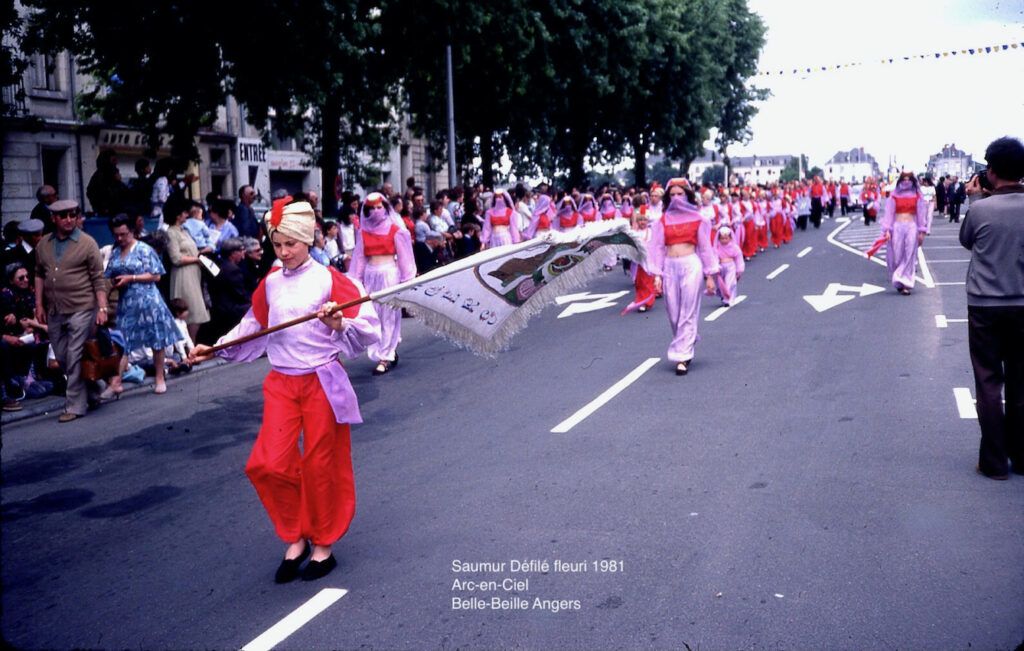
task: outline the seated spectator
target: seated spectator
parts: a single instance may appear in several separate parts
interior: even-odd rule
[[[427,213],[420,207],[413,208],[412,215],[415,224],[414,235],[414,240],[417,242],[425,243],[428,236],[433,237],[438,237],[443,239],[443,235],[438,231],[433,228],[429,221]]]
[[[2,256],[4,267],[15,263],[23,265],[29,272],[29,284],[34,284],[34,271],[36,259],[35,249],[42,238],[44,225],[42,221],[37,219],[29,219],[19,222],[11,222],[15,227],[15,235],[13,245],[8,247]]]
[[[428,235],[425,242],[416,241],[413,246],[414,257],[417,269],[417,274],[421,275],[439,266],[440,266],[439,257],[440,250],[444,248],[444,242],[443,238],[437,235]]]
[[[214,343],[238,323],[250,307],[252,291],[248,288],[246,273],[243,269],[246,252],[242,240],[238,238],[230,238],[222,243],[220,256],[218,262],[220,273],[209,281],[209,291],[212,305],[211,310],[211,321],[205,325],[200,334],[200,343]]]
[[[35,292],[29,284],[27,269],[19,263],[12,263],[5,269],[8,286],[0,290],[0,328],[3,336],[1,370],[4,403],[3,410],[16,411],[21,409],[20,401],[25,398],[39,398],[53,391],[53,384],[46,380],[48,344],[46,340],[47,326],[36,321],[34,314]]]
[[[481,248],[481,242],[480,237],[481,227],[475,220],[464,219],[460,227],[461,237],[455,243],[455,258],[460,259],[479,252]]]

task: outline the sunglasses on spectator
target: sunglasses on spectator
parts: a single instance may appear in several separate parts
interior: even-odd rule
[[[80,211],[75,210],[73,211],[67,211],[56,213],[55,217],[62,219],[72,218],[76,218],[80,215]]]
[[[16,281],[28,280],[28,275],[26,274],[19,274],[14,277],[15,282]]]

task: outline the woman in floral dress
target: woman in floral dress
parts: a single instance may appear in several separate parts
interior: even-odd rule
[[[165,393],[164,358],[165,348],[177,342],[181,337],[173,318],[157,288],[157,283],[165,271],[160,259],[150,246],[136,240],[129,225],[130,219],[125,215],[118,215],[111,220],[110,227],[116,241],[104,274],[113,280],[113,287],[121,292],[117,308],[117,324],[126,341],[126,352],[148,347],[152,349],[156,376],[154,392],[160,394]]]

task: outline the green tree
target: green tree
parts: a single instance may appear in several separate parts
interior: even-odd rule
[[[534,121],[528,113],[530,104],[526,100],[531,84],[531,71],[527,61],[537,44],[543,39],[544,27],[533,14],[526,0],[389,0],[383,4],[381,23],[386,26],[386,57],[393,76],[402,88],[402,105],[411,115],[413,132],[430,140],[435,156],[443,158],[447,134],[447,92],[445,46],[451,43],[456,127],[456,155],[465,178],[472,176],[469,168],[475,156],[481,157],[483,183],[493,187],[496,168],[508,130],[528,128]]]
[[[24,4],[30,9],[23,44],[25,52],[42,52],[54,55],[67,48],[76,58],[80,72],[92,76],[93,83],[83,89],[78,101],[85,114],[95,114],[112,123],[136,125],[147,134],[151,149],[156,152],[160,132],[170,134],[172,155],[185,159],[199,160],[195,137],[199,129],[212,124],[225,98],[226,67],[220,53],[220,37],[236,13],[228,4],[187,1],[179,3],[159,2],[116,3],[99,0],[84,0],[74,3],[57,0],[25,0]]]
[[[384,56],[385,36],[378,6],[366,0],[253,0],[235,13],[222,42],[233,94],[248,108],[250,120],[256,124],[268,124],[281,132],[304,133],[304,148],[321,170],[324,193],[332,192],[339,165],[348,172],[349,178],[380,181],[379,167],[395,138],[398,119],[396,90]],[[337,209],[334,201],[324,201],[324,210],[331,215]]]
[[[752,134],[749,127],[750,121],[757,112],[755,102],[765,100],[769,94],[767,90],[747,85],[747,80],[756,73],[759,53],[764,44],[765,25],[758,15],[750,11],[745,0],[726,0],[719,5],[728,17],[729,28],[721,33],[731,55],[727,60],[724,91],[724,102],[717,123],[716,146],[729,168],[727,153],[728,145],[737,142],[744,143],[749,141]]]
[[[802,179],[800,178],[800,159],[793,157],[789,161],[780,174],[780,181],[785,183]],[[806,156],[801,154],[800,157],[803,162],[803,168],[805,171],[808,167],[808,161]]]
[[[824,179],[824,172],[820,167],[816,166],[809,169],[806,174],[806,178],[813,178],[814,176],[818,176]]]
[[[725,169],[724,165],[713,165],[713,166],[706,168],[703,173],[701,179],[701,184],[711,186],[721,184],[725,184]]]

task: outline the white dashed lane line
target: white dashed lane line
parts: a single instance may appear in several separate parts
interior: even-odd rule
[[[262,634],[243,647],[241,651],[268,651],[276,646],[348,593],[346,589],[332,588],[327,588],[322,590],[313,597]]]

